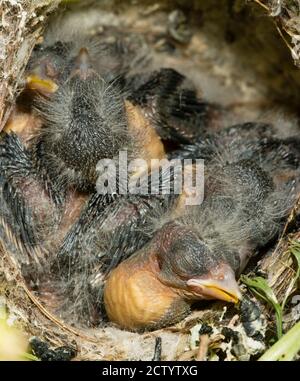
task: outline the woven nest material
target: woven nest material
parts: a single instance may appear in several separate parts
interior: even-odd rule
[[[151,46],[157,61],[187,73],[202,90],[207,98],[233,109],[238,119],[245,120],[259,117],[271,108],[279,108],[285,122],[295,117],[299,103],[300,67],[300,6],[298,1],[195,1],[160,2],[146,1],[136,3],[115,1],[93,2],[65,2],[59,7],[60,1],[0,0],[1,27],[0,38],[0,130],[5,125],[22,87],[24,69],[34,46],[43,35],[44,31],[58,14],[63,13],[60,23],[67,29],[79,19],[81,27],[92,33],[105,33],[111,26],[125,33],[137,33],[142,41]],[[118,360],[122,359],[149,360],[153,358],[156,337],[162,337],[162,359],[191,359],[199,356],[199,344],[191,344],[191,330],[200,322],[222,321],[224,325],[230,324],[234,311],[224,317],[224,304],[216,304],[196,311],[177,326],[145,334],[137,334],[124,331],[112,326],[106,328],[78,330],[61,321],[51,313],[27,287],[20,271],[4,242],[0,240],[0,295],[3,295],[9,312],[29,337],[36,336],[48,342],[54,348],[64,345],[73,346],[77,352],[77,359],[97,359]],[[298,203],[292,213],[285,229],[276,246],[260,259],[258,268],[265,273],[279,300],[283,299],[289,290],[295,271],[295,263],[289,250],[290,240],[300,240],[299,232],[290,232],[289,228],[293,223],[293,217],[300,208]],[[173,28],[171,13],[180,10],[187,16],[188,33],[181,35]],[[174,45],[179,51],[176,57],[167,55],[169,45]],[[271,323],[271,311],[265,311]],[[271,115],[267,112],[267,117],[272,121]]]

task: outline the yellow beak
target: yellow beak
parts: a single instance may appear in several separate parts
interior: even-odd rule
[[[44,79],[36,75],[28,75],[26,79],[27,88],[28,88],[32,90],[36,90],[44,94],[50,94],[56,92],[58,88],[58,85],[53,81],[49,79]]]
[[[232,303],[238,303],[238,301],[242,299],[242,295],[239,288],[232,270],[228,268],[221,278],[217,279],[209,278],[205,279],[197,278],[193,278],[187,281],[187,285],[194,295],[200,299],[214,299],[221,300]]]

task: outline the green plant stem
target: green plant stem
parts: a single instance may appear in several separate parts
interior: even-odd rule
[[[282,306],[273,307],[275,308],[276,327],[277,334],[277,338],[280,339],[282,337],[283,329],[283,320],[282,322],[283,311],[281,307]]]
[[[39,361],[39,360],[35,355],[25,352],[22,354],[22,357],[28,360],[33,361]]]
[[[294,288],[297,282],[300,277],[300,243],[297,241],[291,241],[290,244],[290,249],[289,247],[290,252],[294,257],[297,263],[297,268],[295,276],[292,280],[291,283],[288,288],[285,296],[281,304],[282,310],[284,310],[286,303]]]
[[[260,357],[258,361],[292,361],[296,355],[300,350],[300,322],[298,322],[269,349]]]
[[[283,312],[282,308],[277,299],[272,289],[264,278],[258,277],[250,278],[246,276],[241,276],[241,281],[247,285],[257,296],[274,308],[275,314],[276,323],[277,337],[279,339],[281,338],[283,330],[282,317]]]

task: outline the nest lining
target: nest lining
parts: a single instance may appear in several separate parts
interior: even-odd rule
[[[298,88],[300,81],[299,70],[293,65],[289,50],[274,24],[259,7],[248,5],[241,1],[195,1],[188,8],[179,1],[177,5],[160,2],[151,5],[148,1],[133,5],[116,1],[95,5],[79,5],[53,12],[53,18],[46,30],[51,30],[51,25],[57,25],[57,14],[64,11],[58,22],[67,30],[73,25],[79,25],[89,33],[109,36],[109,28],[118,29],[123,32],[138,34],[143,43],[150,46],[155,66],[170,66],[187,74],[201,90],[207,99],[224,105],[234,111],[234,120],[262,119],[274,122],[274,113],[268,110],[276,108],[276,116],[278,120],[278,109],[287,129],[293,129],[293,123],[299,102]],[[17,322],[29,336],[38,336],[54,346],[71,345],[77,349],[77,359],[97,359],[118,360],[122,359],[149,360],[153,358],[156,337],[162,337],[162,359],[195,358],[195,351],[190,354],[190,329],[201,321],[217,322],[225,307],[221,304],[196,311],[177,326],[142,335],[123,331],[112,326],[102,329],[76,329],[61,321],[49,311],[27,287],[19,269],[8,249],[2,241],[0,267],[2,275],[0,293],[6,296],[6,303],[11,315],[17,317]],[[6,122],[14,100],[22,85],[22,73],[32,48],[41,35],[47,14],[55,9],[59,2],[40,1],[38,9],[31,1],[4,1],[2,5],[4,18],[4,37],[0,43],[6,48],[1,51],[1,60],[5,63],[0,78],[0,95],[2,126]],[[294,263],[288,249],[290,238],[299,240],[299,232],[282,236],[273,254],[262,258],[259,266],[267,275],[279,298],[283,298],[294,272]],[[182,41],[172,30],[172,13],[180,8],[187,17],[189,32]],[[287,15],[261,2],[260,6],[268,11],[286,31],[291,24],[295,34],[295,23],[288,22]],[[226,326],[232,317],[232,312],[221,321]],[[14,49],[14,54],[9,54],[8,45]],[[168,50],[175,47],[175,53],[170,54]]]

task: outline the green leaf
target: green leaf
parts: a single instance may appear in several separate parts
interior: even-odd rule
[[[28,360],[33,361],[40,361],[37,357],[30,353],[26,352],[25,351],[22,355],[22,357],[23,357]]]
[[[300,241],[291,241],[289,248],[290,253],[294,256],[297,263],[297,268],[295,276],[292,280],[281,306],[280,306],[276,297],[273,291],[269,286],[264,278],[259,277],[251,278],[244,276],[240,279],[261,298],[273,307],[275,311],[277,330],[278,341],[269,349],[265,353],[258,361],[291,361],[300,350],[300,321],[283,336],[282,335],[282,317],[284,308],[287,300],[293,290],[296,283],[300,276]]]
[[[286,294],[284,298],[281,306],[283,311],[284,309],[287,301],[289,297],[293,291],[298,279],[299,279],[300,275],[300,242],[296,241],[291,241],[289,248],[290,253],[294,256],[297,262],[297,268],[295,276],[291,281],[286,291]]]
[[[256,295],[262,299],[272,307],[275,311],[277,334],[278,340],[282,335],[282,308],[277,299],[277,298],[272,289],[267,282],[265,278],[259,277],[250,278],[246,276],[241,276],[241,281],[247,285]]]
[[[300,322],[296,323],[288,332],[260,357],[258,361],[292,361],[296,355],[300,350]]]

